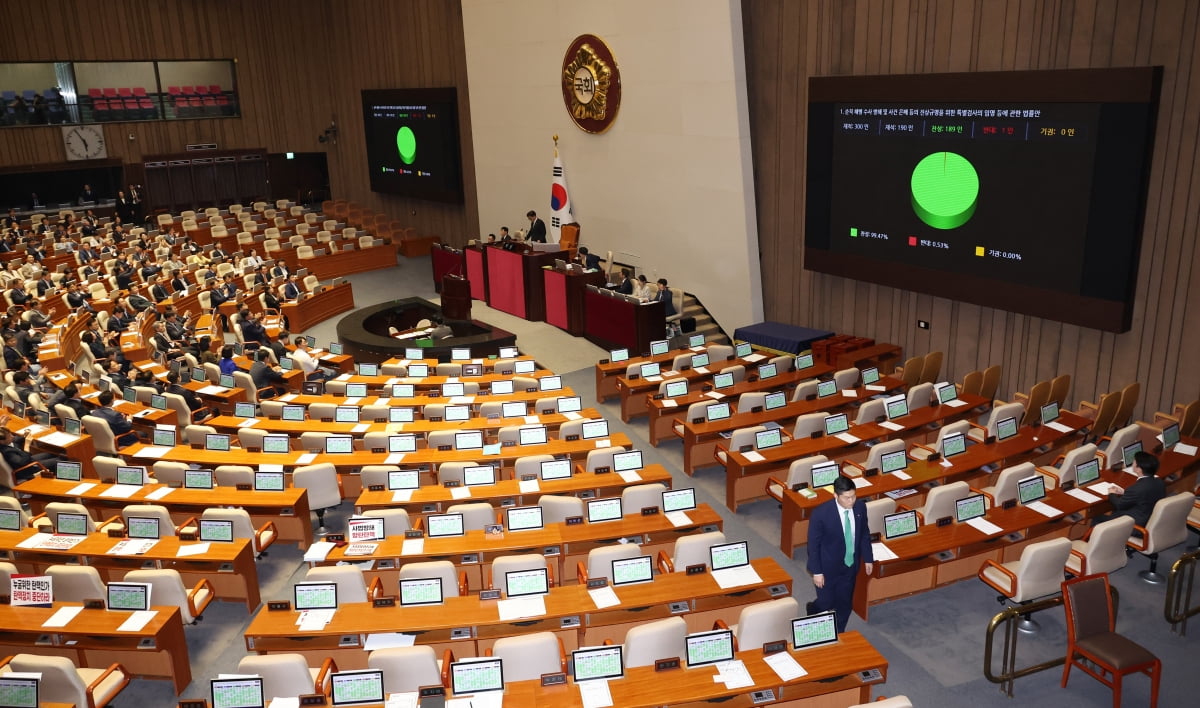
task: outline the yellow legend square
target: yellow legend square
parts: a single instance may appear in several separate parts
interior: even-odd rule
[[[975,255],[981,257],[985,255],[985,248],[982,246],[977,246],[975,250]]]

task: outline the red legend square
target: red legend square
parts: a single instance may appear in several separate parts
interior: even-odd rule
[[[913,246],[917,246],[918,244],[918,240],[916,236],[910,236],[908,240],[908,245]]]

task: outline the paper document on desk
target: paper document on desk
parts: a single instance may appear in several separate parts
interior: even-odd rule
[[[64,627],[85,608],[81,606],[72,606],[70,607],[63,607],[59,609],[41,625],[44,628],[59,628]]]
[[[678,403],[673,399],[667,398],[661,399],[661,405],[665,408],[677,407]]]
[[[786,681],[790,681],[807,675],[807,671],[786,651],[773,654],[764,657],[764,663],[768,664],[781,680]],[[875,560],[880,560],[877,556]]]
[[[540,417],[537,415],[526,415],[523,419],[524,423],[530,425],[534,425],[540,423]]]
[[[1063,515],[1062,511],[1040,501],[1028,503],[1025,507],[1047,517],[1053,517]]]
[[[300,619],[297,624],[297,628],[299,632],[314,631],[322,631],[331,620],[333,616],[334,610],[308,610],[300,612]]]
[[[483,455],[500,455],[503,447],[502,443],[494,443],[492,444],[485,444],[481,451]]]
[[[613,702],[607,679],[581,681],[574,684],[578,687],[583,708],[605,708],[613,706]]]
[[[96,483],[85,482],[77,485],[68,490],[66,494],[69,496],[77,496],[85,494],[88,491],[96,486]]]
[[[896,471],[891,473],[895,478],[906,481],[911,480],[911,476],[907,473],[903,471]]]
[[[1101,501],[1102,497],[1094,495],[1082,489],[1074,488],[1066,492],[1066,493],[1088,504],[1092,504]]]
[[[887,392],[887,387],[875,384],[874,384],[864,386],[865,390],[875,392]]]
[[[882,427],[892,431],[899,431],[904,430],[904,426],[896,423],[892,421],[884,421],[878,424]]]
[[[296,460],[294,464],[299,465],[307,465],[312,463],[316,458],[316,453],[304,453],[299,456]]]
[[[240,428],[247,428],[255,426],[259,421],[255,418],[247,418],[239,423],[237,427]]]
[[[710,391],[703,394],[706,398],[707,397],[711,398],[715,400],[719,400],[725,397],[723,393],[716,391]]]
[[[944,405],[953,408],[961,407],[967,405],[965,401],[956,398],[945,402],[941,405]]]
[[[290,393],[279,397],[276,400],[284,402],[289,402],[293,400],[297,397],[297,394]]]
[[[672,370],[668,370],[661,373],[661,376],[664,378],[678,376],[682,374],[678,371]],[[651,380],[649,377],[647,380]]]
[[[848,444],[854,444],[860,442],[860,438],[857,437],[847,432],[839,433],[834,436],[834,437]]]
[[[324,561],[331,550],[335,547],[335,543],[324,541],[319,541],[312,544],[306,551],[303,557],[304,562],[320,562]]]
[[[607,448],[612,446],[611,439],[607,438],[599,439],[594,441],[596,449]]]
[[[344,551],[344,555],[349,557],[371,555],[377,550],[379,543],[358,542],[349,544]],[[373,564],[374,560],[366,562]]]
[[[452,499],[457,500],[465,499],[471,497],[471,491],[470,487],[461,487],[454,487],[450,489],[450,494]]]
[[[760,353],[753,353],[743,358],[743,360],[749,362],[753,363],[764,360],[768,357]]]
[[[204,395],[221,395],[227,393],[229,389],[220,386],[212,385],[207,385],[197,390],[197,393]]]
[[[663,376],[660,375],[656,376],[649,376],[645,378],[646,381],[651,382],[660,382],[663,380]]]
[[[626,484],[632,484],[642,480],[643,479],[637,470],[626,470],[618,473],[618,474]]]
[[[271,698],[270,703],[271,708],[300,708],[299,697],[289,696],[276,696]]]
[[[860,489],[872,486],[872,483],[863,477],[859,476],[860,477],[851,477],[856,489]]]
[[[519,481],[519,491],[523,494],[531,494],[540,492],[540,487],[538,479],[531,479],[529,480],[523,480]]]
[[[420,555],[424,553],[424,538],[415,538],[413,539],[406,539],[402,541],[401,556]]]
[[[853,389],[843,389],[841,392],[844,398],[856,399],[858,396],[857,391]]]
[[[462,698],[451,698],[446,700],[444,708],[503,708],[504,691],[490,691],[478,693]]]
[[[397,632],[383,632],[381,633],[372,633],[367,635],[364,645],[364,650],[369,651],[380,649],[409,647],[414,645],[416,635]]]
[[[671,523],[673,527],[679,527],[693,524],[692,520],[685,511],[670,511],[663,516]]]
[[[584,417],[580,414],[575,412],[562,413],[564,417],[571,421],[581,420]]]
[[[620,605],[620,600],[611,586],[607,586],[600,588],[588,589],[588,593],[595,605],[597,609],[603,609],[609,607]]]
[[[171,487],[163,486],[149,493],[144,497],[148,500],[160,500],[170,494],[174,490]]]
[[[724,683],[727,689],[743,688],[753,686],[754,682],[745,665],[741,660],[734,660],[716,663],[718,673],[714,678],[714,682]]]
[[[745,459],[750,462],[761,462],[765,460],[764,456],[758,452],[754,450],[750,450],[742,454]]]
[[[132,455],[134,458],[141,458],[158,459],[162,457],[172,450],[172,447],[160,446],[144,446]]]
[[[385,459],[384,464],[391,465],[396,465],[400,464],[405,457],[407,453],[390,453]]]
[[[35,547],[40,549],[49,550],[70,550],[87,538],[87,536],[79,535],[53,535],[39,534],[33,538],[40,539]]]
[[[343,373],[334,379],[336,381],[349,381],[351,378],[351,374],[347,373]]]
[[[721,589],[726,589],[748,585],[761,583],[762,579],[751,564],[712,571],[711,576]]]
[[[546,611],[544,596],[538,595],[502,600],[496,604],[500,621],[510,621],[533,617],[545,616]]]
[[[988,521],[982,517],[977,517],[967,521],[966,523],[980,532],[990,536],[1003,532],[1003,528],[995,524]]]
[[[392,499],[392,503],[406,503],[412,500],[411,499],[414,491],[413,489],[401,489],[397,490],[393,490]]]
[[[40,443],[61,447],[65,447],[75,443],[80,439],[78,436],[56,431],[40,437],[36,441]]]
[[[187,557],[206,554],[210,548],[210,543],[205,542],[191,544],[178,546],[177,557]]]
[[[1196,446],[1190,445],[1180,442],[1172,447],[1171,451],[1180,454],[1188,456],[1195,456],[1198,448]]]
[[[873,558],[877,562],[892,560],[896,560],[899,556],[892,551],[888,546],[881,542],[873,542],[872,547]]]
[[[151,550],[158,541],[157,539],[131,539],[118,542],[105,553],[108,555],[141,555]]]
[[[352,433],[364,433],[368,431],[370,427],[370,423],[359,423],[352,428]]]
[[[475,399],[475,395],[464,395],[462,396],[454,396],[450,398],[449,403],[452,404],[465,405],[473,403]]]
[[[99,493],[99,497],[109,498],[126,499],[130,497],[135,493],[141,489],[140,485],[114,484]]]
[[[1101,481],[1091,485],[1089,485],[1087,489],[1100,495],[1117,494],[1123,494],[1124,490],[1118,485],[1111,483]]]
[[[157,616],[157,610],[133,611],[128,618],[118,627],[118,631],[129,632],[139,632]]]
[[[710,370],[706,367],[701,366],[696,368],[695,366],[694,371],[699,374],[706,375],[710,373]]]
[[[1050,428],[1061,433],[1071,433],[1074,429],[1057,421],[1053,421],[1045,425]]]

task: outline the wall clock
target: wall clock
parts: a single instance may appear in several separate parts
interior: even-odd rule
[[[94,125],[63,126],[63,136],[66,158],[71,161],[100,159],[107,157],[107,147],[105,142],[102,128]]]

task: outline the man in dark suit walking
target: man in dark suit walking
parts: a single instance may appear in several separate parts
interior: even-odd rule
[[[546,226],[544,221],[538,218],[535,211],[531,210],[526,215],[530,222],[530,227],[526,236],[526,241],[546,243]]]
[[[807,548],[808,554],[807,569],[812,574],[817,596],[816,601],[809,604],[810,613],[835,609],[838,632],[845,631],[851,611],[857,573],[861,563],[868,576],[873,571],[873,558],[865,502],[856,499],[856,487],[851,479],[840,475],[833,484],[834,499],[817,507],[810,517]]]
[[[1121,516],[1129,516],[1134,519],[1135,525],[1145,527],[1157,502],[1166,496],[1166,487],[1164,482],[1156,476],[1159,463],[1155,456],[1147,452],[1137,452],[1134,457],[1134,461],[1130,471],[1136,478],[1132,484],[1120,493],[1109,493],[1108,498],[1114,509],[1114,513],[1095,517],[1094,525]]]

